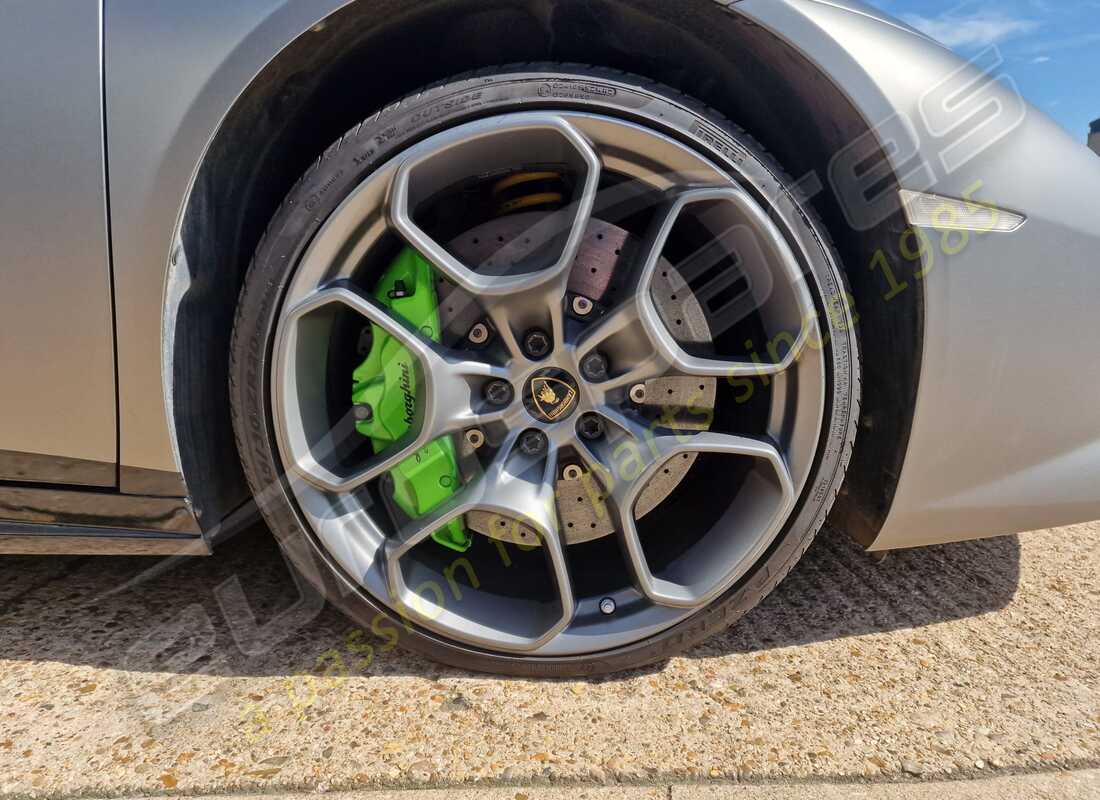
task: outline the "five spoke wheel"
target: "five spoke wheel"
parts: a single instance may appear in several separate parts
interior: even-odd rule
[[[375,599],[425,629],[466,646],[510,653],[574,656],[628,643],[669,627],[725,592],[762,556],[789,518],[808,475],[823,419],[825,372],[816,304],[800,256],[762,198],[694,149],[634,123],[591,114],[536,111],[499,115],[457,126],[423,140],[369,175],[326,220],[304,253],[283,303],[274,347],[271,389],[278,447],[299,509],[338,564]],[[354,411],[333,372],[354,342],[348,331],[383,332],[411,354],[408,431],[387,448],[371,448],[354,432]],[[463,481],[429,511],[416,516],[394,512],[382,485],[391,471],[443,437],[455,442]],[[425,330],[397,314],[373,293],[380,266],[396,248],[410,248],[431,265],[439,287],[441,330]],[[477,531],[473,547],[457,557],[432,546],[432,533],[457,520]],[[552,181],[552,190],[497,202],[513,185]]]

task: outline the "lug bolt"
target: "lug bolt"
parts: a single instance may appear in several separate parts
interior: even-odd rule
[[[353,416],[356,422],[367,422],[373,419],[373,410],[371,406],[367,404],[357,404],[353,406]]]
[[[604,434],[604,424],[603,420],[599,415],[590,412],[583,415],[578,422],[578,430],[581,436],[590,441],[600,439]]]
[[[510,383],[501,379],[495,379],[487,383],[484,388],[484,397],[491,404],[497,406],[505,406],[510,404],[514,397],[514,390]]]
[[[580,369],[584,377],[588,380],[594,382],[598,382],[606,380],[608,376],[608,361],[605,355],[598,351],[592,351],[582,358],[580,365]]]
[[[572,311],[578,316],[587,316],[592,312],[594,305],[590,299],[581,295],[575,295],[572,301]]]
[[[615,613],[616,609],[616,604],[614,600],[608,596],[600,600],[599,607],[601,612],[605,615],[611,615]]]
[[[580,479],[584,473],[583,469],[578,464],[569,464],[564,467],[562,471],[562,479],[565,480],[575,481]]]
[[[485,435],[479,428],[470,428],[465,433],[465,439],[466,441],[472,449],[476,450],[483,446],[485,442]]]
[[[629,398],[635,403],[639,405],[645,404],[647,395],[646,385],[643,383],[639,383],[632,386],[629,391]]]
[[[472,344],[477,345],[483,345],[488,341],[490,334],[488,326],[482,322],[478,322],[472,326],[467,336],[468,341]]]
[[[541,455],[546,451],[548,444],[548,438],[542,431],[534,430],[525,431],[520,437],[519,442],[519,449],[525,454],[529,456],[537,456]]]
[[[524,335],[522,344],[524,351],[529,358],[534,359],[541,359],[550,353],[552,346],[550,335],[542,329],[535,328],[530,330]]]

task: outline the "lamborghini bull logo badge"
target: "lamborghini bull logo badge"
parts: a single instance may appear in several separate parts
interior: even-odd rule
[[[555,407],[559,402],[558,396],[554,391],[552,387],[545,380],[541,382],[537,393],[540,403]]]
[[[551,377],[540,377],[533,380],[531,386],[532,394],[535,405],[541,415],[548,421],[553,422],[567,414],[571,409],[577,397],[577,391],[565,381]]]

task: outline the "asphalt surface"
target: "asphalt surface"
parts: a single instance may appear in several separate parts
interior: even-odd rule
[[[564,786],[570,798],[612,796],[597,787],[619,782],[636,797],[942,797],[938,779],[970,797],[1095,797],[1100,736],[1100,523],[895,554],[877,564],[836,532],[823,534],[788,580],[736,628],[659,667],[592,681],[499,680],[447,668],[392,648],[333,612],[300,602],[276,550],[262,529],[235,539],[213,558],[166,563],[134,557],[0,557],[0,794],[52,796],[108,794],[278,792],[484,785],[496,793],[468,796],[548,798]],[[229,622],[254,613],[257,631]]]

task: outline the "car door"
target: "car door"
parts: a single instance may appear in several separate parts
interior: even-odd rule
[[[117,472],[117,429],[114,344],[103,141],[102,38],[99,0],[4,0],[0,19],[0,345],[0,481],[42,482],[75,485],[114,486]]]

